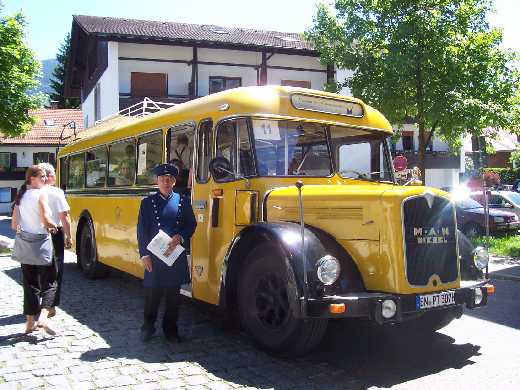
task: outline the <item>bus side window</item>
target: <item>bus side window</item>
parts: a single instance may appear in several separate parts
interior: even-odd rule
[[[106,175],[107,153],[106,148],[107,147],[103,146],[98,148],[93,149],[86,152],[86,187],[105,187]]]
[[[147,185],[154,184],[154,176],[152,173],[152,169],[157,165],[161,164],[162,160],[162,145],[163,135],[162,130],[157,131],[143,136],[138,139],[138,145],[137,149],[138,153],[137,168],[137,185]]]
[[[59,161],[60,188],[65,191],[67,188],[67,181],[68,161],[66,157],[62,157]]]
[[[213,124],[212,120],[206,120],[201,122],[198,129],[197,146],[197,171],[196,178],[198,183],[206,183],[209,178],[209,163],[212,157],[212,132]]]
[[[84,187],[85,177],[85,153],[81,153],[69,157],[68,166],[68,174],[67,189],[81,189]]]
[[[135,180],[136,169],[135,143],[133,139],[132,139],[110,145],[109,150],[109,169],[108,186],[124,186],[133,185]]]

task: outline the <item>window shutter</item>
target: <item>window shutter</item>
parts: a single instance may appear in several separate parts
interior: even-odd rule
[[[11,170],[15,170],[13,169],[17,168],[17,153],[11,153],[10,158],[10,166]]]

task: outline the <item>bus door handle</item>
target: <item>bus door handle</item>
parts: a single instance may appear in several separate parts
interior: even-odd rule
[[[215,197],[212,199],[211,216],[211,226],[214,227],[218,227],[219,223],[219,214],[220,198]]]

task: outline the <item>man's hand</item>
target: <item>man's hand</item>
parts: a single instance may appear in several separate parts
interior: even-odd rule
[[[152,272],[152,260],[150,256],[148,255],[141,257],[141,260],[146,271],[151,272]]]
[[[169,256],[176,247],[176,246],[180,244],[182,240],[181,236],[178,234],[177,234],[173,236],[168,244],[168,248],[165,252],[164,254],[165,256]]]
[[[57,232],[57,226],[53,223],[48,222],[46,227],[47,227],[48,232],[52,234],[56,234]]]
[[[65,242],[65,249],[71,249],[72,247],[73,242],[71,237],[66,237]]]

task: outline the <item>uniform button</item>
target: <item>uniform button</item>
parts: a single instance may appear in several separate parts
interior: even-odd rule
[[[159,217],[157,215],[156,219],[159,220]]]
[[[160,227],[160,223],[158,223],[158,227]]]

